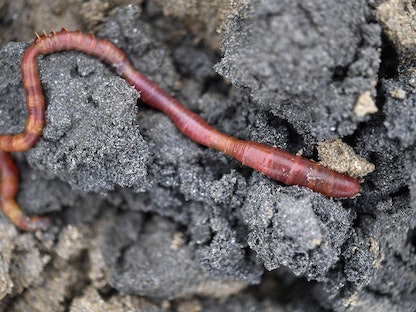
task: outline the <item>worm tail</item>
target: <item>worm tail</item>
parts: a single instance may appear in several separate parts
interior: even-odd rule
[[[308,187],[314,191],[329,197],[341,198],[354,197],[360,192],[360,184],[354,179],[346,175],[336,172],[308,159],[292,154],[277,148],[250,141],[239,141],[233,151],[231,155],[244,164],[262,173],[271,178],[282,182],[288,185],[296,185]]]
[[[14,198],[18,190],[18,170],[10,154],[0,150],[0,205],[1,209],[6,216],[8,216],[12,223],[21,229],[27,231],[33,231],[38,229],[45,230],[50,226],[50,219],[45,217],[32,216],[28,216],[23,212],[15,201]]]

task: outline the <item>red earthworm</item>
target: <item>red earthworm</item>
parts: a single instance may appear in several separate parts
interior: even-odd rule
[[[50,226],[50,221],[48,218],[35,216],[30,217],[26,216],[14,200],[14,198],[18,190],[18,170],[9,152],[0,151],[0,174],[1,178],[0,185],[0,203],[3,213],[18,227],[23,230],[30,231],[38,229],[46,229]]]
[[[360,190],[360,184],[351,177],[335,172],[312,161],[276,148],[251,141],[240,140],[222,133],[209,125],[197,114],[189,110],[168,94],[156,84],[135,70],[122,50],[107,40],[95,38],[92,34],[86,35],[79,31],[70,32],[63,28],[62,32],[38,35],[34,42],[26,51],[21,64],[23,83],[26,94],[26,103],[28,111],[28,116],[24,131],[15,135],[0,135],[0,151],[23,151],[32,147],[37,141],[42,133],[45,120],[45,105],[36,60],[37,56],[65,50],[76,50],[96,57],[110,65],[131,85],[140,92],[142,101],[154,108],[163,112],[171,118],[181,132],[199,144],[215,149],[233,157],[243,164],[263,173],[267,176],[289,185],[298,185],[307,187],[326,196],[342,198],[352,197],[358,194]],[[8,188],[7,167],[11,164],[3,152],[3,156],[0,164],[3,168],[2,177],[2,191]],[[14,197],[0,193],[3,201]]]

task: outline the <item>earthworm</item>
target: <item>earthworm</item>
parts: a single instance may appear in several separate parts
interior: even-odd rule
[[[1,178],[0,185],[0,203],[3,213],[19,228],[26,231],[31,231],[39,229],[47,229],[50,224],[50,219],[46,217],[30,216],[32,217],[26,216],[15,201],[14,198],[18,190],[18,170],[9,152],[0,151],[0,174]]]
[[[134,69],[123,51],[106,39],[97,39],[91,34],[87,35],[77,31],[71,32],[63,29],[59,32],[52,32],[48,34],[38,35],[31,46],[27,49],[23,57],[21,66],[23,83],[26,94],[26,103],[28,111],[28,115],[24,131],[14,135],[0,135],[0,150],[4,151],[0,160],[2,171],[1,191],[2,209],[18,227],[25,229],[35,229],[47,223],[27,221],[22,227],[21,217],[14,218],[14,214],[21,215],[20,209],[16,206],[11,207],[4,203],[12,200],[15,192],[10,192],[10,188],[17,188],[17,179],[10,178],[10,173],[15,171],[11,160],[6,152],[24,151],[32,147],[38,140],[41,135],[45,120],[45,105],[36,60],[37,56],[65,50],[76,50],[96,57],[108,64],[133,87],[140,92],[141,100],[150,106],[165,113],[176,125],[183,134],[200,144],[215,149],[235,158],[242,163],[262,173],[271,178],[289,185],[305,186],[328,197],[346,198],[356,196],[360,191],[360,186],[358,182],[349,176],[333,171],[315,162],[287,152],[275,147],[265,145],[252,141],[241,140],[220,132],[205,122],[200,116],[184,107],[181,103],[169,95],[160,87]]]

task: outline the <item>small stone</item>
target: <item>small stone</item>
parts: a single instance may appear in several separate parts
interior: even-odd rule
[[[405,90],[398,88],[396,88],[394,89],[389,92],[391,96],[397,99],[404,100],[406,97],[406,91],[403,91]]]
[[[333,140],[328,140],[318,143],[317,148],[321,165],[333,170],[341,173],[346,174],[354,178],[362,178],[375,169],[375,166],[362,157],[358,156],[352,148],[348,145],[344,143],[341,139],[338,138]]]
[[[365,92],[361,94],[358,98],[356,103],[354,107],[354,113],[359,117],[364,117],[365,115],[374,113],[378,112],[378,109],[371,95],[370,91],[365,91]]]

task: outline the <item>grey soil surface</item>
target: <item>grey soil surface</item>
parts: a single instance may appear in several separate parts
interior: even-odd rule
[[[194,143],[179,132],[169,118],[140,102],[140,94],[98,59],[71,50],[37,58],[47,106],[47,120],[42,138],[30,151],[12,154],[19,165],[21,185],[17,200],[26,213],[51,216],[54,225],[45,232],[25,233],[18,230],[0,213],[0,311],[394,311],[416,311],[416,50],[406,38],[416,34],[401,26],[415,20],[416,12],[410,1],[337,0],[254,0],[193,2],[152,0],[125,5],[126,1],[56,1],[38,17],[36,13],[47,1],[24,0],[0,2],[0,42],[0,133],[17,133],[23,129],[26,113],[20,69],[21,58],[28,45],[26,29],[43,32],[39,25],[50,19],[50,27],[77,27],[113,42],[125,51],[137,70],[146,75],[219,130],[242,139],[255,140],[318,160],[315,148],[334,150],[329,166],[342,168],[341,150],[361,156],[348,158],[350,174],[364,175],[361,194],[356,198],[340,200],[329,199],[308,189],[271,180],[224,155]],[[376,168],[370,174],[356,163],[364,158]],[[338,137],[349,146],[324,144]],[[22,31],[17,31],[21,19]]]

